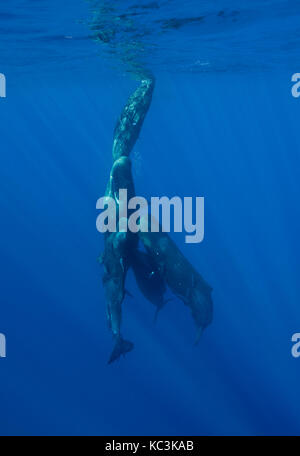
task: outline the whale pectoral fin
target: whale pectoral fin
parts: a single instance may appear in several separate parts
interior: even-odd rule
[[[155,311],[153,323],[156,324],[158,317],[159,312],[161,311],[161,307],[157,307]]]
[[[134,345],[132,342],[122,339],[122,337],[118,337],[108,362],[108,364],[110,364],[118,359],[121,355],[125,356],[125,354],[129,352],[133,349]]]
[[[125,294],[131,298],[133,298],[133,296],[126,288],[125,290]]]
[[[189,304],[189,299],[188,301],[187,297],[184,296],[179,294],[180,293],[175,293],[175,296],[180,300],[186,305],[188,306]]]
[[[194,344],[194,346],[197,346],[201,337],[203,332],[203,328],[201,327],[199,327],[197,331],[196,338]]]
[[[163,307],[169,302],[173,300],[172,298],[169,298],[164,300],[162,305],[156,308],[156,309],[154,317],[154,324],[156,323],[158,316]]]

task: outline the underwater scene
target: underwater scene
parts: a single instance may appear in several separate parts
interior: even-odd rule
[[[300,132],[300,3],[294,0],[64,0],[9,0],[0,6],[0,136],[1,144],[0,191],[1,225],[0,388],[1,394],[0,435],[193,436],[268,436],[300,434],[300,205]]]

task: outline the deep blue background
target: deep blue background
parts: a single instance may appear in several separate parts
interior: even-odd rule
[[[8,82],[7,98],[0,100],[0,137],[1,143],[0,192],[1,228],[0,246],[1,264],[1,294],[0,331],[7,336],[7,359],[0,359],[0,387],[1,395],[0,434],[71,434],[134,435],[299,434],[300,416],[299,378],[300,360],[291,357],[291,335],[300,331],[299,186],[300,148],[299,125],[300,100],[291,96],[291,75],[300,69],[293,61],[278,69],[196,73],[156,71],[157,83],[152,105],[133,155],[137,194],[149,196],[205,196],[205,241],[198,245],[184,245],[184,235],[175,235],[176,242],[213,288],[214,319],[197,348],[193,347],[195,332],[189,310],[178,301],[169,302],[153,326],[153,307],[142,298],[131,275],[127,287],[135,297],[124,301],[123,334],[135,343],[135,350],[117,364],[105,365],[112,347],[111,336],[107,328],[100,267],[96,260],[103,247],[102,237],[96,230],[96,200],[103,195],[110,169],[112,137],[115,122],[127,98],[138,84],[129,77],[86,61],[77,71],[53,63],[51,73],[38,67],[26,73],[4,65]]]

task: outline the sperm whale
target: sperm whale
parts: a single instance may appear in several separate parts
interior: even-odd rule
[[[104,271],[102,280],[105,291],[107,321],[116,342],[108,362],[110,363],[133,349],[133,343],[124,339],[121,333],[122,305],[125,294],[125,281],[128,269],[132,260],[131,252],[137,247],[138,241],[137,235],[130,232],[120,232],[120,221],[116,232],[106,233],[104,241],[104,251],[100,258]],[[154,87],[154,78],[148,78],[142,80],[139,86],[128,100],[115,127],[112,152],[113,162],[105,195],[114,198],[119,212],[121,210],[117,197],[120,189],[126,189],[130,198],[134,196],[135,192],[129,155],[137,140],[147,113],[150,106]]]

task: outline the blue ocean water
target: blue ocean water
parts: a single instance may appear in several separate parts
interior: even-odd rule
[[[6,75],[8,97],[0,99],[2,160],[0,175],[1,238],[1,293],[0,330],[7,338],[7,357],[0,359],[0,386],[1,394],[0,435],[279,435],[300,434],[300,400],[299,393],[300,359],[291,357],[292,335],[300,331],[299,236],[300,221],[299,204],[300,139],[298,122],[300,100],[291,95],[291,75],[300,71],[300,5],[294,1],[273,0],[249,1],[102,1],[12,0],[0,11],[0,72]],[[135,343],[135,349],[117,363],[106,365],[113,344],[106,320],[100,265],[96,261],[103,248],[103,239],[96,229],[96,201],[104,192],[110,169],[113,131],[116,121],[143,68],[153,71],[157,82],[153,102],[133,154],[136,194],[148,196],[205,196],[205,240],[199,245],[184,244],[184,233],[173,236],[181,250],[213,287],[214,323],[206,329],[198,347],[194,347],[195,328],[188,309],[177,300],[168,303],[153,326],[154,309],[141,295],[130,273],[127,286],[134,298],[126,297],[123,307],[123,334]]]

